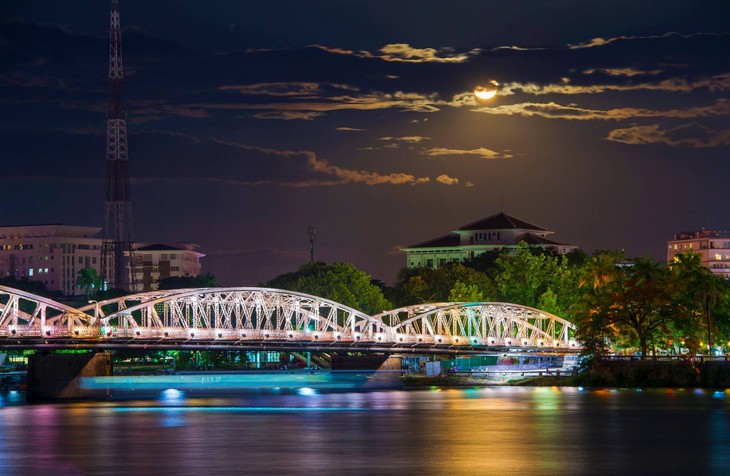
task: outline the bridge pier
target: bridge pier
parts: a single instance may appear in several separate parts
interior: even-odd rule
[[[26,401],[33,402],[82,399],[86,397],[80,385],[82,377],[112,376],[112,361],[111,354],[107,352],[75,354],[63,354],[37,353],[30,356],[28,362]]]
[[[399,354],[384,354],[362,355],[353,356],[336,354],[332,356],[332,370],[369,370],[375,372],[365,385],[366,388],[393,388],[402,386],[402,356]]]

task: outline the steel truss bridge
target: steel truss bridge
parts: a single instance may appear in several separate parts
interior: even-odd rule
[[[339,303],[311,295],[276,289],[248,287],[185,289],[147,292],[96,302],[77,308],[16,289],[0,286],[0,348],[73,349],[111,349],[118,348],[178,349],[395,352],[452,354],[502,352],[509,350],[549,354],[577,352],[582,346],[574,340],[575,326],[567,320],[540,310],[515,304],[491,302],[466,303],[462,302],[421,304],[392,310],[371,316]]]

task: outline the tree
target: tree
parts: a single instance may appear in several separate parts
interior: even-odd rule
[[[183,276],[173,276],[160,280],[158,284],[158,289],[161,290],[180,289],[193,288],[199,288],[216,287],[216,280],[215,276],[209,273],[201,274],[194,276],[187,275]]]
[[[686,319],[682,328],[686,338],[699,336],[699,329],[704,328],[710,353],[714,354],[713,335],[717,334],[718,328],[717,324],[727,319],[727,307],[723,304],[727,303],[729,291],[727,282],[714,274],[707,268],[701,265],[701,255],[694,253],[678,253],[671,269],[674,298],[678,304],[682,314]]]
[[[588,267],[594,269],[583,277],[593,277],[593,279],[583,279],[581,288],[583,292],[581,303],[576,314],[579,331],[579,338],[599,353],[605,351],[611,339],[615,342],[625,339],[636,342],[641,350],[642,359],[647,357],[649,343],[668,336],[671,325],[675,322],[676,308],[668,285],[669,273],[667,268],[661,268],[654,260],[640,258],[635,260],[633,266],[617,267],[618,261],[614,261],[614,271],[605,267],[617,256],[601,257],[594,257]]]
[[[371,283],[371,277],[351,264],[345,263],[335,263],[331,265],[321,262],[315,262],[302,265],[298,271],[280,275],[262,285],[266,287],[295,291],[325,298],[353,308],[369,314],[376,314],[392,308],[391,304],[385,298],[380,288]]]
[[[522,241],[513,252],[503,252],[496,261],[497,272],[494,278],[499,294],[499,298],[504,301],[542,309],[540,304],[549,305],[551,309],[543,309],[562,316],[568,316],[577,296],[578,274],[577,268],[570,266],[568,258],[557,255],[549,250],[533,249]]]
[[[400,272],[396,287],[399,297],[399,305],[455,301],[482,301],[492,299],[497,293],[493,282],[487,275],[459,263],[452,263],[437,269],[423,268],[405,269]]]
[[[90,267],[86,267],[78,271],[78,275],[76,284],[77,288],[84,290],[84,293],[87,299],[96,295],[100,289],[102,284],[102,278],[94,268]]]

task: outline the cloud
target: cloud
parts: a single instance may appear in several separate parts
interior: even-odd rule
[[[309,96],[318,94],[320,91],[320,87],[319,83],[311,82],[269,82],[244,85],[230,85],[218,87],[222,91],[234,91],[246,95],[264,95],[284,97],[291,96]]]
[[[609,76],[620,77],[622,76],[629,77],[651,75],[656,75],[661,73],[661,70],[656,70],[646,71],[640,70],[630,67],[625,67],[621,68],[602,68],[588,69],[582,72],[585,74],[590,75],[597,73],[601,73]]]
[[[424,150],[422,154],[432,157],[462,155],[474,155],[486,159],[502,159],[511,158],[515,156],[508,150],[500,152],[492,151],[481,146],[480,148],[468,150],[443,148],[433,148]]]
[[[328,90],[351,91],[358,91],[358,88],[342,84],[310,82],[266,82],[262,83],[239,85],[232,85],[222,86],[217,89],[224,91],[234,91],[244,95],[263,95],[279,97],[317,97]]]
[[[448,105],[444,102],[439,102],[436,94],[423,94],[398,91],[393,93],[374,92],[360,95],[336,95],[327,97],[317,101],[262,103],[242,103],[232,102],[187,104],[183,107],[189,110],[251,110],[264,112],[257,113],[254,117],[266,119],[310,119],[315,116],[309,113],[323,113],[346,110],[378,110],[394,108],[412,112],[435,112],[439,110],[434,104]],[[300,114],[273,114],[281,111],[295,112]]]
[[[378,138],[378,140],[385,141],[397,141],[409,143],[419,143],[425,140],[431,140],[431,137],[419,136],[406,136],[402,137],[384,137]]]
[[[641,108],[621,108],[601,110],[582,108],[574,104],[564,106],[554,102],[544,103],[522,103],[492,107],[473,109],[473,111],[493,115],[517,115],[525,117],[540,117],[554,119],[577,120],[621,120],[640,117],[688,118],[709,117],[730,115],[730,100],[720,99],[710,106],[701,106],[683,109],[672,109],[664,111]]]
[[[671,78],[654,82],[646,82],[619,84],[599,84],[579,85],[571,84],[567,78],[561,83],[542,84],[532,83],[508,82],[500,86],[499,96],[507,96],[519,93],[534,95],[561,94],[565,95],[588,94],[597,94],[612,91],[617,92],[640,91],[691,92],[702,88],[711,92],[730,90],[730,73],[724,73],[713,76],[697,79],[692,81],[682,78]],[[627,76],[643,74],[659,74],[659,71],[647,72],[639,72],[630,68],[615,68],[601,71],[610,76]],[[585,70],[585,74],[592,74],[599,70]],[[468,96],[469,93],[464,93],[458,97]]]
[[[674,147],[683,147],[706,148],[726,145],[730,145],[730,129],[718,130],[709,129],[702,125],[696,123],[692,123],[669,129],[663,129],[658,124],[635,126],[610,131],[606,139],[610,141],[634,145],[657,144],[664,144]]]
[[[438,176],[435,180],[440,183],[451,186],[452,185],[456,185],[459,183],[459,179],[451,177],[445,174],[443,174]]]
[[[697,37],[708,36],[713,36],[717,37],[730,35],[730,33],[702,33],[682,34],[675,32],[669,32],[662,35],[646,36],[622,36],[605,39],[600,37],[591,39],[587,42],[576,44],[568,44],[568,48],[572,50],[579,49],[599,47],[605,46],[616,42],[638,40],[650,40],[674,38],[688,39]]]
[[[356,128],[355,128],[343,126],[342,127],[338,127],[334,130],[342,131],[355,132],[363,131],[365,131],[368,129]]]
[[[319,185],[338,185],[350,183],[362,183],[366,185],[374,185],[387,184],[398,185],[407,184],[414,185],[430,182],[429,177],[418,177],[404,173],[381,174],[364,170],[354,170],[332,165],[328,161],[321,159],[312,151],[298,151],[280,150],[247,145],[213,139],[214,142],[236,148],[240,150],[257,152],[284,157],[289,159],[301,157],[306,159],[306,165],[308,169],[314,172],[336,177],[335,181],[320,182]],[[275,183],[267,181],[259,184],[275,184]]]
[[[323,116],[326,114],[312,111],[270,111],[254,114],[253,117],[261,119],[295,120],[312,120],[317,117]]]
[[[430,182],[429,177],[423,177],[419,178],[409,174],[401,173],[392,173],[387,175],[383,175],[373,172],[361,170],[355,170],[345,169],[328,163],[327,161],[319,159],[312,154],[308,159],[308,164],[313,171],[335,176],[342,180],[342,183],[363,183],[367,185],[394,184],[394,185],[405,184],[415,185]]]
[[[467,61],[472,56],[477,55],[482,51],[479,49],[473,49],[467,52],[457,53],[453,48],[415,48],[406,43],[394,43],[385,45],[379,49],[379,54],[363,50],[357,52],[347,49],[329,47],[317,44],[309,45],[310,48],[316,48],[330,53],[342,55],[350,55],[362,58],[375,58],[390,62],[427,63],[431,62],[440,63],[462,63]]]

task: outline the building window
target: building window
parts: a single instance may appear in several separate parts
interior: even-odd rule
[[[434,260],[432,259],[427,259],[427,267],[432,268],[434,267]]]

